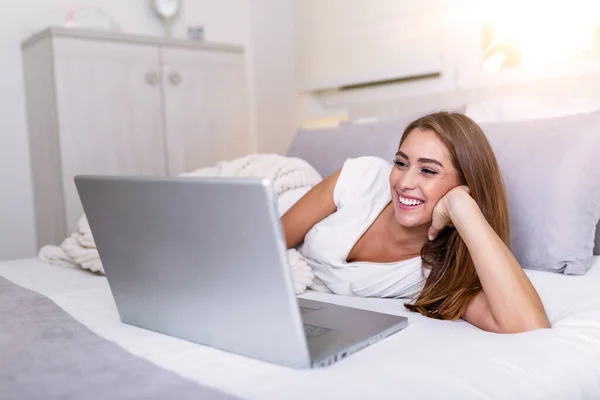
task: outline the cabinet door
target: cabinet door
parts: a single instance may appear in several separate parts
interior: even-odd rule
[[[250,147],[248,117],[248,108],[243,53],[210,51],[202,49],[182,49],[170,48],[162,50],[165,117],[166,127],[168,174],[174,175],[213,165],[219,161],[232,159],[248,154]]]
[[[73,180],[75,174],[146,175],[164,175],[166,171],[165,161],[159,62],[160,53],[158,47],[128,43],[57,38],[54,44],[55,72],[63,185],[68,231],[74,230],[82,210]]]

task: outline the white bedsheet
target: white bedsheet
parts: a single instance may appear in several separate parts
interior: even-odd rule
[[[586,276],[566,276],[536,271],[526,271],[543,299],[554,329],[514,335],[501,335],[484,332],[463,321],[453,322],[431,320],[406,311],[401,300],[352,298],[314,292],[306,293],[302,297],[406,316],[410,319],[408,328],[327,368],[312,370],[295,370],[250,359],[123,324],[120,321],[105,278],[85,271],[49,265],[35,259],[0,262],[0,275],[22,286],[46,295],[82,323],[98,334],[119,344],[130,352],[190,379],[245,399],[374,399],[378,398],[451,399],[600,399],[600,257],[594,257],[594,264]]]

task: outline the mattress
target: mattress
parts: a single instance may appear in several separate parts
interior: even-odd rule
[[[402,300],[347,297],[309,291],[300,297],[409,317],[409,325],[406,329],[360,351],[330,367],[311,370],[296,370],[251,359],[124,324],[120,322],[106,279],[85,271],[49,265],[36,259],[19,260],[0,263],[0,275],[12,282],[46,296],[82,324],[101,337],[113,342],[134,355],[199,384],[244,399],[299,399],[316,398],[339,399],[367,398],[371,399],[395,397],[440,399],[600,399],[600,257],[594,257],[593,265],[586,276],[567,276],[541,271],[526,271],[540,295],[553,325],[552,329],[508,335],[485,332],[461,320],[456,322],[431,320],[405,310]]]

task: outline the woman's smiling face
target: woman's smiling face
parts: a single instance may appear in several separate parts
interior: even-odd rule
[[[396,220],[404,227],[416,227],[431,223],[433,210],[438,201],[449,191],[461,184],[458,172],[455,168],[447,148],[434,131],[416,128],[407,135],[395,157],[395,165],[390,175],[390,184],[395,216]]]

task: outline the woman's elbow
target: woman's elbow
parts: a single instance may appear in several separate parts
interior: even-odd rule
[[[533,331],[543,329],[547,329],[551,328],[550,322],[546,315],[535,316],[528,318],[521,319],[517,321],[511,321],[508,323],[502,324],[498,326],[498,333],[508,333],[506,334],[515,333],[521,333]]]

